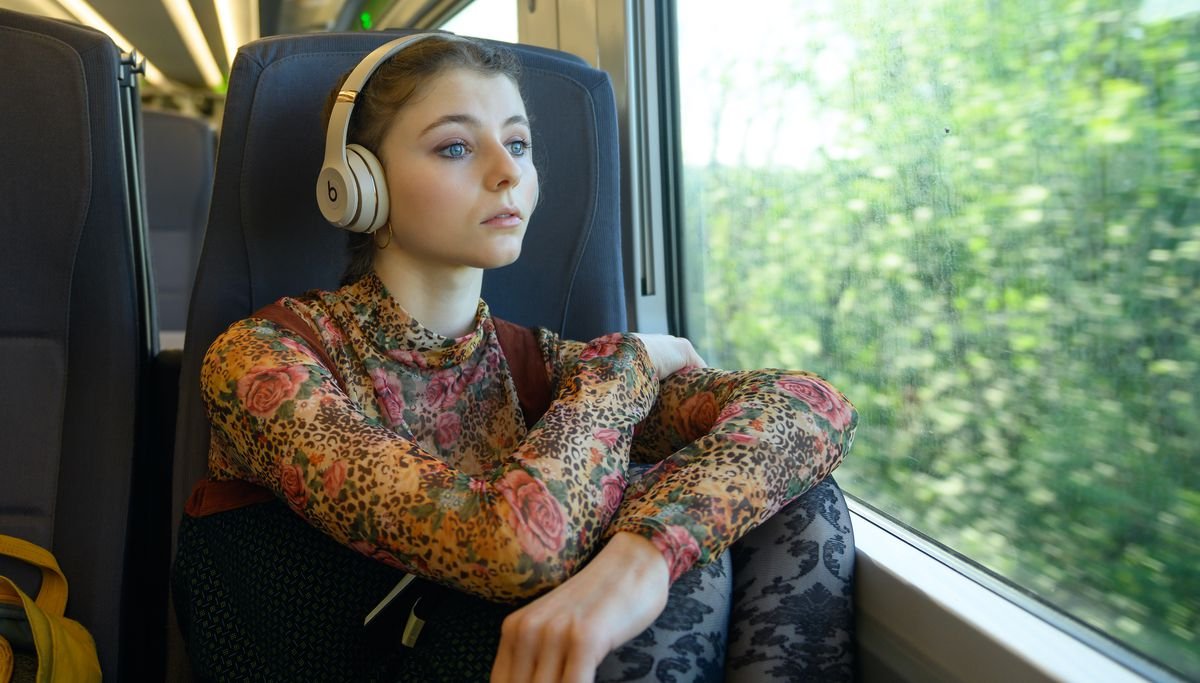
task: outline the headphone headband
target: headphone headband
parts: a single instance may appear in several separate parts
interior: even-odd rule
[[[383,183],[382,169],[372,153],[357,145],[347,145],[347,135],[353,107],[371,75],[388,59],[409,46],[430,38],[466,42],[462,37],[446,33],[420,33],[402,37],[385,43],[372,51],[353,69],[341,87],[330,115],[327,129],[324,162],[316,186],[317,201],[324,217],[335,226],[358,232],[372,232],[385,223],[387,215],[387,190]]]

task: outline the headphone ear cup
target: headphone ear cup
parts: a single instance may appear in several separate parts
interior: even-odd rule
[[[357,213],[358,206],[357,185],[349,175],[345,166],[326,166],[322,169],[317,182],[316,195],[317,202],[322,214],[327,221],[338,227],[345,227]]]
[[[388,190],[382,166],[374,154],[359,144],[348,144],[346,148],[346,157],[352,178],[358,189],[359,209],[357,218],[344,228],[352,231],[371,233],[383,226],[387,222],[389,210]]]

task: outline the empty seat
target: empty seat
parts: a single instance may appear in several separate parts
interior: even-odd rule
[[[186,326],[187,308],[208,214],[215,160],[216,138],[214,128],[204,120],[172,112],[145,110],[143,114],[143,145],[146,171],[145,176],[147,216],[159,328],[163,335],[182,334]],[[168,337],[163,348],[182,348],[175,337]]]
[[[138,605],[157,602],[153,595],[141,596],[132,578],[129,549],[138,545],[144,530],[130,506],[137,506],[136,462],[144,455],[140,412],[152,347],[147,298],[135,148],[138,99],[133,78],[111,39],[93,29],[0,9],[0,131],[0,378],[0,433],[5,436],[0,458],[0,532],[34,541],[54,551],[71,586],[67,614],[83,623],[94,635],[106,681],[136,678],[135,663],[145,656],[142,627],[150,617]],[[5,563],[0,572],[14,577],[28,593],[37,593],[37,577]]]

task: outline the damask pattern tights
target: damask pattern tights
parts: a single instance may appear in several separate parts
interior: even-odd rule
[[[666,609],[650,628],[612,653],[600,664],[596,680],[608,683],[638,681],[669,683],[689,681],[728,681],[732,683],[772,681],[850,681],[854,679],[853,538],[848,510],[841,492],[831,480],[825,480],[733,545],[722,557],[707,566],[686,572],[671,588]]]

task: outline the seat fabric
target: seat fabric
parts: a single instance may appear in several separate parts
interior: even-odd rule
[[[211,196],[216,150],[216,136],[213,127],[205,121],[173,112],[146,110],[143,114],[143,145],[146,168],[145,176],[148,226],[151,248],[159,327],[164,332],[184,332],[188,302],[203,239]]]
[[[138,598],[131,584],[128,551],[134,544],[130,524],[140,429],[138,409],[149,360],[149,322],[139,284],[145,267],[138,259],[138,204],[129,180],[137,175],[129,157],[135,112],[120,85],[120,54],[108,36],[89,28],[0,9],[0,156],[0,377],[0,432],[6,436],[0,459],[0,533],[20,536],[51,549],[70,584],[67,615],[80,621],[94,635],[106,680],[129,679],[124,657],[139,623]],[[37,593],[38,579],[27,568],[0,561],[0,573],[15,577],[26,592]]]

